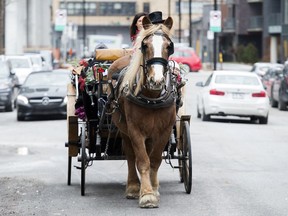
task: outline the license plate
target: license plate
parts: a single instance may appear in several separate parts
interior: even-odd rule
[[[244,93],[232,93],[232,98],[235,99],[244,99]]]

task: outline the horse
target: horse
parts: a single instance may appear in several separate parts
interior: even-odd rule
[[[110,106],[113,107],[112,118],[113,122],[119,130],[121,135],[123,148],[127,160],[128,168],[128,174],[125,194],[127,199],[139,199],[139,206],[142,208],[155,208],[159,207],[160,197],[159,189],[158,170],[162,161],[162,154],[169,139],[176,120],[175,89],[175,84],[171,78],[172,74],[168,66],[168,57],[173,54],[174,48],[170,31],[173,24],[173,19],[169,16],[163,23],[155,25],[146,17],[142,20],[144,29],[141,31],[135,45],[137,47],[132,55],[130,63],[124,72],[122,71],[118,80],[117,86],[111,90],[113,95]]]

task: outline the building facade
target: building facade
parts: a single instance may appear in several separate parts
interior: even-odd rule
[[[71,49],[76,53],[81,53],[85,52],[85,46],[90,43],[87,42],[89,35],[105,35],[109,36],[114,35],[118,35],[122,37],[124,45],[130,46],[129,28],[135,14],[142,11],[149,13],[153,11],[162,11],[163,17],[164,19],[171,15],[174,21],[173,29],[174,41],[182,43],[188,43],[190,39],[191,35],[189,31],[190,25],[189,19],[199,19],[202,15],[203,5],[210,4],[214,0],[195,0],[191,1],[167,0],[156,1],[150,0],[124,0],[118,1],[96,0],[53,0],[52,5],[52,14],[54,14],[53,23],[57,22],[57,11],[62,10],[67,11],[67,24],[71,30],[68,30],[70,34],[64,31],[54,31],[53,36],[53,47],[60,48],[60,50],[66,50],[65,56]],[[191,3],[191,13],[189,13],[189,3]],[[71,34],[73,30],[77,30],[75,34]],[[181,2],[181,7],[179,7],[179,2]]]
[[[34,0],[5,0],[5,31],[3,31],[5,35],[5,54],[21,54],[25,52],[29,52],[41,50],[46,49],[51,49],[51,9],[50,11],[51,1],[49,0],[44,1]]]
[[[288,0],[227,0],[226,5],[219,5],[223,14],[223,29],[219,37],[219,46],[227,52],[226,59],[229,60],[234,60],[235,58],[233,51],[235,51],[239,45],[246,45],[251,42],[257,48],[259,55],[259,61],[284,62],[288,57],[288,47],[287,43],[288,39]]]

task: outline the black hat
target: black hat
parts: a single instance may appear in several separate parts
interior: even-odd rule
[[[148,17],[153,24],[164,23],[165,20],[162,19],[162,12],[160,11],[156,11],[151,13],[148,15]]]

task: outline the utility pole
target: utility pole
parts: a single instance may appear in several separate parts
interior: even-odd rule
[[[217,68],[217,32],[214,32],[213,48],[213,55],[214,61],[214,65],[213,69],[216,70]],[[217,8],[217,0],[214,0],[214,9],[216,12]]]
[[[86,42],[86,6],[85,8],[86,4],[86,2],[87,1],[83,0],[83,53],[85,56]]]
[[[178,10],[179,16],[179,41],[177,42],[181,43],[181,19],[182,21],[181,14],[181,0],[179,0],[179,6]]]
[[[0,54],[4,54],[4,50],[5,42],[4,44],[5,32],[5,27],[4,23],[5,19],[4,20],[5,16],[5,2],[4,0],[0,0]]]
[[[168,17],[172,16],[171,15],[171,0],[168,0]]]
[[[192,40],[193,42],[192,37],[192,0],[189,0],[189,47],[192,47]]]

